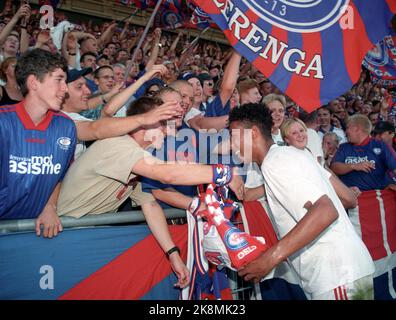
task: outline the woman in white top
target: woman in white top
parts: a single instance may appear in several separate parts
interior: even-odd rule
[[[275,94],[269,94],[262,99],[262,103],[263,103],[268,107],[271,112],[273,122],[272,131],[272,138],[276,144],[281,146],[285,145],[285,144],[280,131],[280,128],[285,118],[286,99],[283,95]]]

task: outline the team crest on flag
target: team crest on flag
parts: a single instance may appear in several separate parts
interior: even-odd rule
[[[222,30],[233,47],[246,58],[282,91],[308,112],[316,109],[349,90],[359,79],[362,61],[367,52],[386,35],[390,32],[389,22],[396,11],[396,2],[392,0],[367,1],[361,0],[269,0],[262,1],[247,0],[194,0],[197,6],[201,7]]]
[[[396,87],[396,49],[395,45],[396,41],[396,34],[392,34],[394,35],[389,35],[375,45],[373,49],[368,52],[362,64],[370,71],[373,83],[378,84],[385,87]]]

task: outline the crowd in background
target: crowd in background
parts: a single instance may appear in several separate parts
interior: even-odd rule
[[[215,136],[227,130],[227,119],[229,111],[242,104],[263,102],[271,109],[273,120],[273,140],[280,145],[292,144],[282,127],[288,118],[301,118],[304,122],[304,131],[310,129],[319,136],[320,149],[315,154],[322,165],[330,166],[340,144],[348,142],[348,118],[357,114],[367,117],[372,127],[369,133],[373,138],[383,140],[394,152],[395,140],[396,107],[392,99],[392,91],[373,84],[367,71],[363,69],[359,81],[348,91],[309,115],[275,87],[259,70],[229,47],[210,41],[201,40],[194,42],[185,30],[170,32],[155,27],[149,31],[139,49],[137,45],[143,34],[144,27],[133,25],[133,16],[123,22],[107,21],[97,24],[90,20],[68,22],[67,13],[55,10],[55,30],[41,29],[38,15],[33,15],[28,4],[13,8],[11,1],[7,1],[0,16],[0,79],[0,106],[9,105],[21,101],[23,96],[17,82],[14,70],[20,56],[36,48],[60,54],[67,60],[69,70],[90,70],[84,73],[85,85],[90,89],[83,92],[84,102],[74,107],[82,117],[74,121],[95,121],[105,117],[125,117],[130,104],[137,98],[159,96],[165,103],[164,88],[173,88],[180,96],[180,104],[184,110],[182,128],[189,128],[199,135],[202,130],[215,130]],[[389,182],[391,186],[393,167],[388,167]],[[186,81],[192,89],[182,89],[183,85],[180,81]]]

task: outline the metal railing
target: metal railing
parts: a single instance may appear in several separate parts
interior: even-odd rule
[[[87,215],[81,218],[66,217],[66,216],[60,218],[63,228],[74,228],[98,226],[145,222],[145,218],[141,210],[134,211],[130,211],[111,213],[107,213],[95,215]],[[18,220],[4,220],[0,221],[0,233],[26,232],[35,230],[35,219],[20,219]],[[186,213],[185,210],[177,209],[165,209],[164,211],[166,219],[173,219],[186,217]]]

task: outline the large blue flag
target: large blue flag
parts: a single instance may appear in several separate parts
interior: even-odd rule
[[[362,61],[367,52],[386,35],[390,33],[390,20],[396,12],[396,0],[378,0],[374,1],[362,0],[274,0],[255,1],[251,0],[193,0],[196,4],[202,8],[223,31],[233,47],[251,62],[282,91],[307,111],[311,111],[349,90],[359,77]]]

